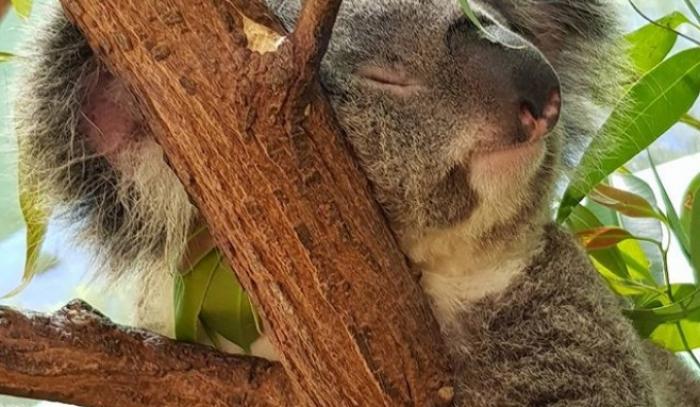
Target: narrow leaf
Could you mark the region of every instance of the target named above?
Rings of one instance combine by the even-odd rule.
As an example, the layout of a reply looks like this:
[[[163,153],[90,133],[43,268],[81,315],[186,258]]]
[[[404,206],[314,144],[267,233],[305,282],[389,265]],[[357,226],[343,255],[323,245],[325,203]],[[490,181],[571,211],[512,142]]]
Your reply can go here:
[[[650,23],[625,36],[625,40],[630,44],[628,54],[636,72],[641,75],[650,70],[663,61],[676,43],[678,35],[674,30],[682,24],[687,23],[688,19],[681,13],[676,11],[668,15],[656,20],[656,24]]]
[[[18,15],[23,18],[28,18],[31,12],[33,4],[33,0],[11,0],[13,7]]]
[[[647,151],[648,160],[658,188],[666,209],[666,216],[670,230],[676,237],[679,243],[682,252],[689,261],[690,259],[688,237],[685,230],[682,228],[679,217],[673,204],[659,175],[655,164],[649,152]]]
[[[176,339],[184,341],[196,342],[200,335],[199,328],[199,318],[202,306],[214,273],[221,260],[217,251],[213,250],[191,269],[184,273],[177,273],[175,280],[175,333]]]
[[[665,220],[659,213],[649,202],[640,196],[605,184],[598,184],[588,195],[589,198],[602,205],[615,210],[623,214],[631,217],[650,218],[655,218]]]
[[[238,282],[233,272],[222,260],[207,229],[203,227],[192,235],[188,243],[188,249],[182,261],[183,272],[179,273],[175,282],[175,310],[176,319],[175,323],[176,339],[195,342],[205,334],[216,344],[214,333],[220,335],[249,352],[251,345],[260,335],[255,315],[248,297]]]
[[[681,214],[681,228],[687,223],[687,236],[689,236],[689,247],[691,262],[695,272],[696,282],[700,282],[700,200],[697,193],[700,191],[700,173],[691,183],[685,195],[682,213]]]
[[[242,348],[249,353],[251,344],[260,336],[251,304],[247,295],[238,282],[232,270],[222,262],[220,267],[215,270],[201,310],[200,318],[206,326]]]
[[[19,198],[20,208],[26,227],[26,241],[25,264],[21,284],[1,298],[11,297],[22,291],[31,281],[36,274],[42,271],[39,264],[41,248],[45,239],[49,217],[49,211],[43,206],[36,180],[30,177],[24,176],[20,176],[19,185]]]
[[[622,229],[615,227],[600,227],[600,228],[585,230],[577,232],[576,235],[581,241],[584,247],[588,250],[598,250],[612,247],[625,240],[635,238],[630,233]]]
[[[13,54],[6,52],[4,52],[0,51],[0,63],[5,62],[11,60],[14,56]]]
[[[700,91],[700,48],[693,48],[679,53],[661,63],[635,83],[615,108],[588,149],[572,178],[571,182],[564,195],[558,214],[558,221],[563,221],[570,213],[573,207],[601,181],[644,149],[677,122],[690,108],[697,98]]]
[[[619,249],[615,246],[608,247],[610,248],[589,251],[588,253],[595,267],[602,276],[610,283],[611,280],[625,280],[631,278],[628,269]],[[571,216],[566,220],[570,230],[575,234],[582,231],[600,228],[604,225],[589,208],[579,205],[573,210]]]

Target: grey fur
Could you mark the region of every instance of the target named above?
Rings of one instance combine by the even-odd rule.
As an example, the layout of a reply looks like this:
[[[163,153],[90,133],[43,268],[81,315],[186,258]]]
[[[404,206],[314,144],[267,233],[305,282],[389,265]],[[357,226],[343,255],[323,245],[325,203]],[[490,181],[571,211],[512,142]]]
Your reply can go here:
[[[526,262],[506,288],[483,296],[477,300],[459,303],[455,314],[438,315],[456,367],[457,404],[463,406],[697,406],[700,395],[698,382],[669,354],[643,344],[621,314],[616,301],[570,236],[549,225],[552,189],[570,149],[592,135],[591,107],[593,99],[611,100],[615,95],[616,54],[614,14],[603,1],[484,0],[474,2],[489,31],[517,46],[509,51],[469,26],[454,0],[345,0],[343,4],[320,74],[342,125],[408,257],[421,267],[411,245],[431,234],[449,231],[475,253],[506,253],[512,247],[527,247]],[[159,154],[148,156],[155,173],[177,186],[174,193],[135,187],[127,172],[95,153],[79,125],[90,86],[87,79],[101,72],[81,37],[59,14],[55,16],[39,43],[38,58],[31,65],[18,124],[23,152],[33,158],[23,160],[23,171],[40,181],[52,203],[66,209],[61,212],[81,221],[82,239],[97,247],[117,275],[153,273],[167,282],[181,255],[195,212]],[[546,152],[532,175],[513,185],[500,185],[501,180],[474,179],[473,152],[496,142],[504,146],[517,142],[519,127],[510,98],[526,86],[511,74],[520,69],[538,75],[553,68],[560,79],[564,107],[559,124],[546,140]],[[399,69],[420,80],[420,92],[399,96],[374,87],[357,71],[366,66]],[[290,28],[293,24],[299,1],[268,1]],[[490,183],[507,204],[487,195],[476,182]],[[531,239],[545,239],[537,249],[520,243]],[[150,279],[142,286],[152,290]]]

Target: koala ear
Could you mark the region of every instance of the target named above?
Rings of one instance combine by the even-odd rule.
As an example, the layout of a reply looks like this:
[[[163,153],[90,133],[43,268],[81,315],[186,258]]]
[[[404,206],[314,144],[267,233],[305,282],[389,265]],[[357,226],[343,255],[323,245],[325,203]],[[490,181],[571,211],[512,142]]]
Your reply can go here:
[[[555,58],[566,46],[573,39],[586,42],[593,42],[608,38],[614,30],[615,19],[612,7],[603,4],[596,0],[561,0],[557,1],[545,0],[530,0],[525,2],[517,0],[495,0],[498,9],[506,18],[513,28],[532,41],[549,58]]]
[[[108,159],[123,150],[129,143],[137,140],[138,135],[142,134],[141,127],[143,122],[132,94],[122,83],[103,68],[99,68],[86,79],[86,93],[82,105],[79,128],[85,135],[87,143],[96,154],[104,156]]]

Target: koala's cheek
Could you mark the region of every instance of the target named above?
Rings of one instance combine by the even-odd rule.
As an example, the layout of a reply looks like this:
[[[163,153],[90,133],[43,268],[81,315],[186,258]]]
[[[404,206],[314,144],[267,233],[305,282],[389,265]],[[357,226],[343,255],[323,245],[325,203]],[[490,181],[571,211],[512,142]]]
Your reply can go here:
[[[478,194],[485,206],[499,214],[498,218],[509,217],[517,211],[523,200],[527,199],[530,182],[542,166],[546,152],[546,146],[544,140],[506,150],[483,153],[472,158],[470,184]]]

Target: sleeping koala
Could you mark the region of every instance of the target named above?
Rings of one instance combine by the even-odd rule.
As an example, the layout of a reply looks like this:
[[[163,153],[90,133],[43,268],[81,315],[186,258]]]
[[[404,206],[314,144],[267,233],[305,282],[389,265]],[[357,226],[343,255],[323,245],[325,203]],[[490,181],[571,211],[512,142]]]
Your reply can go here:
[[[691,373],[669,354],[641,342],[620,312],[616,298],[609,292],[572,237],[552,223],[552,191],[567,151],[593,133],[592,96],[614,98],[616,69],[615,24],[611,7],[600,0],[472,0],[483,31],[466,19],[455,0],[346,0],[342,5],[320,76],[343,128],[411,265],[422,273],[422,285],[430,299],[455,365],[456,406],[700,406],[700,387]],[[37,57],[32,62],[17,107],[23,172],[42,185],[42,193],[61,214],[77,222],[78,240],[89,245],[112,277],[135,280],[143,292],[139,297],[139,325],[172,335],[172,274],[177,270],[198,215],[144,123],[129,91],[94,59],[81,34],[57,12],[37,38]],[[298,0],[268,0],[269,4],[291,29],[300,4]]]

